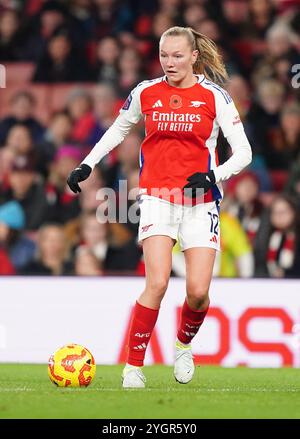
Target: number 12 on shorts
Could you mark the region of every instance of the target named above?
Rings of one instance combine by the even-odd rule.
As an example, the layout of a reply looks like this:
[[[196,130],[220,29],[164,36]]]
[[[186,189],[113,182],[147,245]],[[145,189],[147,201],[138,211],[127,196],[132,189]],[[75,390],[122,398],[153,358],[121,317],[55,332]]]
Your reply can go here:
[[[213,214],[210,212],[208,212],[208,214],[210,217],[211,223],[210,232],[215,234],[218,235],[218,232],[219,218],[218,214]]]

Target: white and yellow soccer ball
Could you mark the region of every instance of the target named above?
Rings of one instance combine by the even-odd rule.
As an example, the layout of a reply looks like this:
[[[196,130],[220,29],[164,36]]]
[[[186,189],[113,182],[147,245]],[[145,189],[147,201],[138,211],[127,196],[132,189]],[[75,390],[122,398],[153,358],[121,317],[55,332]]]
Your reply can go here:
[[[87,387],[92,381],[95,375],[96,370],[96,366],[94,358],[90,351],[86,348],[77,344],[70,344],[64,346],[57,350],[54,354],[50,356],[48,363],[48,374],[51,381],[56,385],[60,387]]]

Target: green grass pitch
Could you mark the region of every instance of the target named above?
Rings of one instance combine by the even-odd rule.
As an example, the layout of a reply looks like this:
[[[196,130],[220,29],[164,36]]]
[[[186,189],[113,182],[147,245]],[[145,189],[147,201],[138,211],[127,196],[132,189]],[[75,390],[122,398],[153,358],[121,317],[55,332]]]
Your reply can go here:
[[[300,370],[290,368],[274,369],[264,369],[207,367],[197,367],[194,380],[185,386],[174,381],[172,368],[165,366],[152,366],[144,367],[144,372],[147,378],[147,389],[122,390],[120,377],[123,366],[97,366],[96,376],[92,384],[87,388],[72,389],[68,388],[57,388],[48,380],[47,365],[0,364],[0,418],[96,418],[100,419],[117,418],[152,418],[156,419],[171,418],[278,418],[300,418]]]

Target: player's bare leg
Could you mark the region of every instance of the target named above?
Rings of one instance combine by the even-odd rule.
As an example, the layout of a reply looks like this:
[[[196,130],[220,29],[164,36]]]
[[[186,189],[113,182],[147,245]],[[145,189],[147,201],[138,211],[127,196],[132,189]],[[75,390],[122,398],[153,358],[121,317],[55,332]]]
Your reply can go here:
[[[187,296],[182,309],[181,320],[177,335],[175,354],[175,360],[174,375],[176,380],[181,383],[188,383],[192,378],[195,370],[191,347],[191,341],[197,333],[204,320],[208,310],[209,304],[209,297],[208,293],[212,275],[216,251],[211,248],[202,248],[196,247],[185,250],[184,254],[186,263],[186,284]]]
[[[163,236],[159,235],[146,238],[143,242],[143,249],[146,272],[146,284],[145,289],[138,299],[134,310],[129,337],[129,348],[128,359],[122,375],[124,388],[140,388],[145,387],[146,380],[141,369],[143,365],[146,351],[150,338],[158,316],[160,305],[167,288],[171,271],[172,259],[172,251],[174,240],[167,236]]]

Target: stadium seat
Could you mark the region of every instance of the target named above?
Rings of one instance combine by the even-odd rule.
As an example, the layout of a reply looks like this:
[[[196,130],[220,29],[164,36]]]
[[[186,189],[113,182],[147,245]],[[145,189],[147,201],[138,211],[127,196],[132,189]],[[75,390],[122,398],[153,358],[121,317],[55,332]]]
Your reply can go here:
[[[49,117],[51,113],[51,109],[49,106],[50,86],[46,85],[31,85],[24,87],[24,85],[11,86],[1,90],[1,96],[0,117],[3,118],[11,113],[11,100],[17,92],[25,91],[31,93],[36,100],[36,105],[34,113],[38,120],[45,124],[49,121]]]
[[[59,84],[52,85],[51,88],[50,105],[52,112],[58,111],[64,109],[66,105],[68,97],[72,91],[78,88],[85,89],[89,91],[95,89],[95,84],[79,83],[67,83],[69,84],[61,83],[57,83]]]
[[[31,80],[33,73],[35,67],[33,63],[17,63],[14,62],[10,63],[4,63],[6,70],[6,79],[7,87],[9,87],[17,85],[21,85],[29,83]]]

